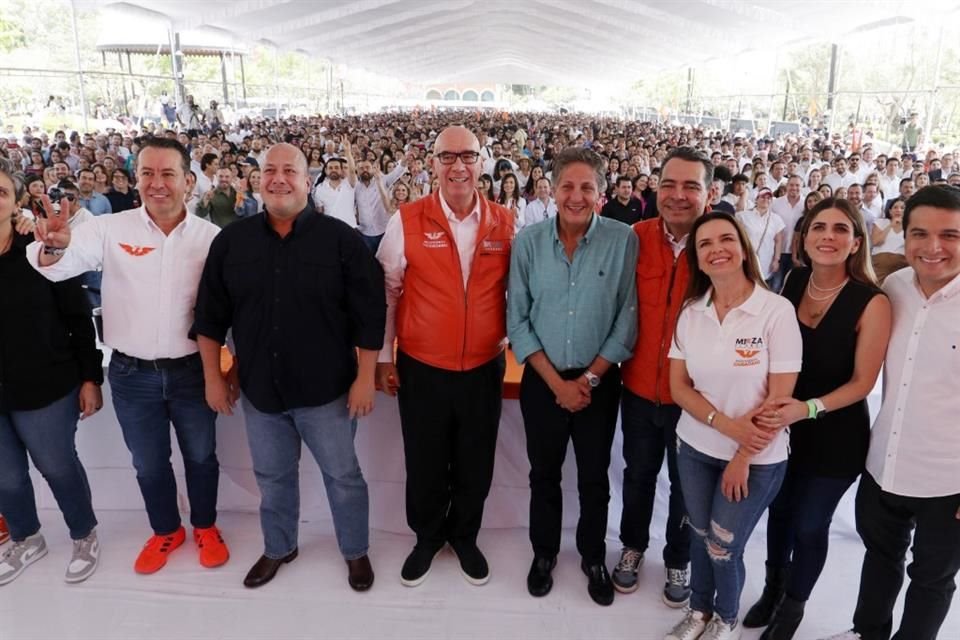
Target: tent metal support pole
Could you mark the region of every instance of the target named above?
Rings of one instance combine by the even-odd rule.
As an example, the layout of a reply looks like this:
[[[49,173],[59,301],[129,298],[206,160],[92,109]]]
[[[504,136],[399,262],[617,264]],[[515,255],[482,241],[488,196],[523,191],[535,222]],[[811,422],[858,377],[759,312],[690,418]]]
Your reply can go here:
[[[836,81],[839,52],[839,46],[836,44],[831,44],[831,56],[828,81],[827,109],[830,114],[829,130],[833,132],[833,127],[835,115],[835,105],[834,100],[836,88]]]
[[[219,52],[221,75],[222,82],[223,100],[224,105],[229,105],[229,96],[227,79],[225,55],[222,50]]]
[[[71,8],[71,16],[76,58],[79,90],[82,112],[84,131],[91,131],[88,122],[89,116],[88,111],[88,107],[85,90],[85,83],[81,59],[76,12],[75,0],[71,0],[70,6]]]
[[[929,94],[928,105],[923,132],[928,141],[932,130],[935,107],[941,68],[943,48],[944,21],[941,21],[939,30],[937,54],[935,60],[934,71],[932,81],[932,87]]]

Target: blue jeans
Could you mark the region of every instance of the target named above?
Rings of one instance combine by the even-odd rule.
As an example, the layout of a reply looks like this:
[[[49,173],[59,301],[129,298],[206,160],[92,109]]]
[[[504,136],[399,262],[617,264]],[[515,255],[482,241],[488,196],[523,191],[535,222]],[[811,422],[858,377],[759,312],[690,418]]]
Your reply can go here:
[[[853,483],[856,478],[836,478],[813,475],[794,469],[788,469],[780,490],[770,507],[767,532],[767,565],[776,568],[791,567],[790,578],[785,590],[789,596],[800,601],[808,600],[826,562],[829,542],[829,530],[833,515],[842,497]]]
[[[706,455],[679,440],[678,467],[690,525],[695,535],[691,545],[691,594],[690,606],[693,610],[716,615],[725,621],[732,622],[738,618],[740,597],[745,580],[743,556],[745,546],[758,521],[779,490],[786,471],[787,462],[765,465],[751,465],[748,484],[748,497],[738,502],[729,501],[721,492],[721,479],[728,462]]]
[[[178,508],[176,481],[171,463],[171,447],[170,426],[172,422],[184,463],[191,524],[196,528],[206,528],[215,525],[219,474],[219,465],[216,455],[215,412],[206,404],[202,368],[199,356],[192,356],[188,364],[179,368],[158,371],[151,368],[140,368],[135,360],[114,352],[108,371],[115,411],[128,449],[131,454],[150,524],[155,534],[166,535],[174,532],[182,525]]]
[[[379,245],[382,240],[384,233],[376,236],[370,236],[362,235],[363,241],[371,251],[374,255],[377,252]]]
[[[86,474],[77,455],[74,441],[79,413],[78,392],[77,388],[40,410],[0,412],[0,511],[7,519],[12,539],[20,541],[37,533],[40,529],[34,492],[29,472],[27,453],[47,481],[64,517],[72,539],[79,540],[89,535],[97,523],[92,507],[90,490]]]
[[[261,493],[260,515],[266,556],[272,559],[281,559],[297,548],[300,500],[299,489],[299,463],[302,441],[308,447],[321,470],[334,523],[339,548],[346,561],[367,555],[369,542],[369,503],[367,486],[360,469],[354,446],[357,421],[349,417],[346,395],[324,405],[292,409],[282,413],[264,413],[257,410],[245,396],[243,402],[247,432],[256,480]]]
[[[681,412],[679,406],[671,404],[658,405],[623,389],[621,411],[623,438],[623,457],[625,462],[623,488],[623,508],[620,526],[620,538],[623,545],[644,552],[650,541],[649,529],[653,513],[658,477],[666,453],[668,473],[670,481],[669,512],[666,529],[666,545],[663,551],[665,566],[681,570],[687,567],[690,557],[690,531],[684,526],[685,510],[676,459],[676,428]]]

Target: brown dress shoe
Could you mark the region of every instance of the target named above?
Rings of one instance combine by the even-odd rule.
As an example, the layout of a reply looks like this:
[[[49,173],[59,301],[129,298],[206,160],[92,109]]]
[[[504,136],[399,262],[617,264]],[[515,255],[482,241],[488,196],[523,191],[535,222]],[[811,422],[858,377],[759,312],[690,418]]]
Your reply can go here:
[[[271,581],[275,576],[281,565],[292,562],[298,556],[298,549],[295,548],[291,553],[280,559],[273,559],[263,556],[259,559],[249,571],[243,582],[244,586],[250,588],[254,588],[259,587]]]
[[[374,581],[374,573],[367,554],[354,560],[347,560],[346,563],[348,567],[348,582],[351,588],[357,591],[365,591],[370,589]]]

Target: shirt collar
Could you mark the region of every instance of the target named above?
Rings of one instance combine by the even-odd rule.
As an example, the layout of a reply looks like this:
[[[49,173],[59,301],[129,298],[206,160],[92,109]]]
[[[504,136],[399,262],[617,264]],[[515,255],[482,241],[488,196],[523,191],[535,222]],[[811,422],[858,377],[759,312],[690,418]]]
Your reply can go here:
[[[591,221],[583,237],[578,241],[578,245],[583,244],[589,244],[596,232],[597,227],[600,223],[600,216],[593,212]],[[554,222],[551,226],[553,238],[556,243],[560,243],[559,232],[559,216],[555,216]]]
[[[755,284],[752,293],[745,301],[735,308],[753,316],[759,316],[764,305],[764,293],[766,290],[761,284]],[[714,287],[710,287],[705,295],[690,305],[695,309],[702,312],[713,306],[711,299]]]
[[[154,221],[147,212],[145,206],[141,205],[136,211],[148,228],[152,230],[160,230],[159,226]],[[195,217],[198,219],[200,218],[189,213],[184,204],[184,210],[185,214],[184,218],[174,229],[174,231],[181,229],[184,231],[191,225],[196,223],[190,219]]]
[[[664,234],[666,239],[669,244],[683,248],[685,248],[689,234],[690,233],[686,234],[680,238],[676,239],[665,224],[662,224]]]
[[[953,279],[928,298],[924,293],[919,284],[915,271],[912,280],[914,287],[921,299],[930,302],[935,302],[940,299],[948,300],[956,295],[960,294],[960,275],[955,276]]]
[[[459,219],[445,200],[442,194],[438,192],[440,203],[443,211],[449,222],[459,222],[462,220]],[[474,197],[474,205],[469,215],[464,220],[471,217],[475,217],[476,221],[479,222],[481,218],[481,213],[480,196],[477,192]]]

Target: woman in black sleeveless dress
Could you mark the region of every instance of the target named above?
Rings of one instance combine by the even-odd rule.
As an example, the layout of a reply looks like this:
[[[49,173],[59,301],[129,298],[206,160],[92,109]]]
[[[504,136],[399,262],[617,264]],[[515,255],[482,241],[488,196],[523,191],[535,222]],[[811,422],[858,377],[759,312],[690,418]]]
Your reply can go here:
[[[790,426],[790,455],[783,487],[769,509],[767,579],[763,594],[744,620],[744,627],[767,627],[760,640],[790,640],[801,622],[804,606],[821,572],[827,556],[829,526],[840,499],[863,470],[870,438],[870,418],[866,398],[876,383],[889,339],[891,319],[890,304],[876,283],[865,238],[865,226],[861,214],[845,200],[826,199],[817,204],[804,219],[800,241],[805,263],[812,266],[793,270],[781,293],[795,305],[803,339],[803,366],[792,398],[773,399],[758,422],[769,429]]]

